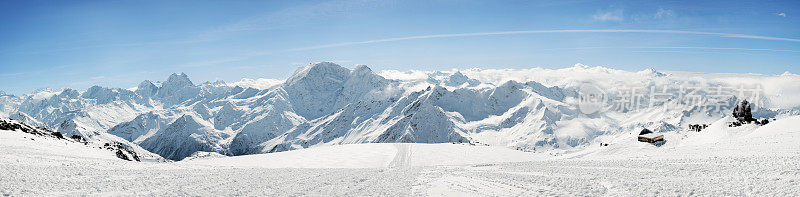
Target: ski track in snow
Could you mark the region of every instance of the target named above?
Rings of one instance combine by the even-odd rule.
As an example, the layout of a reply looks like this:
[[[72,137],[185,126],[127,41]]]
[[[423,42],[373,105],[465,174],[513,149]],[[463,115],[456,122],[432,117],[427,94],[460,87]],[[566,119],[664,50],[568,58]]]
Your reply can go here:
[[[389,166],[393,168],[399,168],[406,167],[410,166],[410,160],[412,152],[411,150],[413,145],[414,144],[403,143],[399,143],[394,145],[397,150],[396,154]]]

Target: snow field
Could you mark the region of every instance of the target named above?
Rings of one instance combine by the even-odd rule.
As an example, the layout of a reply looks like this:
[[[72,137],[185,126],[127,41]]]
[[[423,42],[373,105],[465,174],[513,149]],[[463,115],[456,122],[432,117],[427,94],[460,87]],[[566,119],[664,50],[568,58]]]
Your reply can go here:
[[[374,143],[372,144],[353,144],[317,147],[277,153],[249,155],[219,158],[199,159],[177,162],[178,164],[193,165],[241,167],[280,168],[386,168],[447,165],[459,165],[506,162],[531,161],[536,157],[532,154],[502,147],[480,146],[465,144],[426,144],[404,143]]]
[[[599,148],[588,154],[581,152],[556,157],[527,153],[499,147],[473,146],[462,144],[361,144],[320,147],[278,153],[220,158],[201,158],[187,161],[163,163],[122,161],[109,154],[91,154],[94,149],[37,139],[35,143],[26,141],[31,135],[4,130],[0,142],[0,194],[15,196],[126,195],[157,195],[161,196],[198,195],[203,196],[226,195],[319,196],[481,196],[600,196],[670,196],[707,195],[792,196],[800,192],[800,150],[796,142],[800,137],[798,129],[790,127],[799,119],[794,117],[755,129],[747,134],[722,139],[715,143],[685,144],[671,148],[666,145],[659,148],[647,144],[617,151],[603,151]],[[610,150],[622,144],[618,143],[604,148]],[[754,144],[746,146],[739,142]]]

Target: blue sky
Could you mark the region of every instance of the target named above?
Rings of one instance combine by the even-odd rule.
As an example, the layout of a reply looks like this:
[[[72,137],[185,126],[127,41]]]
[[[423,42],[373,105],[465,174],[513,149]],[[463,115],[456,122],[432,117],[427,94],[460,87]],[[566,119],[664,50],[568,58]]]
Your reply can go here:
[[[185,72],[196,82],[220,80],[237,81],[243,78],[286,78],[299,66],[318,61],[332,61],[348,67],[364,63],[375,70],[393,69],[443,70],[470,68],[563,68],[578,63],[629,70],[652,68],[663,70],[779,74],[785,72],[800,73],[800,1],[569,1],[462,1],[438,0],[416,1],[166,1],[0,1],[0,90],[15,94],[24,94],[40,88],[87,88],[93,85],[132,88],[144,79],[163,81],[170,73]]]

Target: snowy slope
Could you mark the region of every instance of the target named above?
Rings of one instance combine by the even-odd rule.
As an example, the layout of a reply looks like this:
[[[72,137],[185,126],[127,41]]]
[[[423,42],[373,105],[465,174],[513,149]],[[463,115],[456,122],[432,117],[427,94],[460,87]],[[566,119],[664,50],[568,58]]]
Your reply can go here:
[[[37,155],[31,153],[40,153],[47,152],[47,157],[70,158],[74,159],[81,158],[101,159],[114,160],[120,160],[110,151],[93,147],[89,147],[81,143],[65,143],[65,140],[61,140],[53,138],[39,137],[21,132],[17,131],[0,130],[0,138],[2,149],[7,153],[14,152],[17,154],[2,154],[3,160],[6,161],[15,160],[26,154]]]
[[[800,120],[800,116],[790,116],[762,126],[751,124],[738,127],[728,127],[728,122],[735,120],[729,116],[717,120],[708,127],[700,132],[688,131],[664,133],[666,142],[659,147],[636,141],[637,132],[608,136],[602,140],[610,146],[593,146],[587,149],[563,155],[564,158],[601,159],[642,159],[654,157],[679,158],[710,158],[723,156],[732,157],[781,157],[787,155],[794,155],[800,153],[800,144],[793,142],[800,137],[800,128],[796,128]]]
[[[191,165],[241,167],[276,168],[387,168],[446,165],[460,165],[511,162],[530,161],[536,158],[533,154],[500,147],[463,144],[425,144],[403,143],[373,143],[369,144],[354,144],[318,147],[275,153],[204,159],[197,159],[179,162],[182,164]]]
[[[133,161],[154,161],[159,162],[166,161],[162,157],[144,150],[137,146],[111,135],[105,134],[99,139],[86,139],[75,136],[64,136],[60,133],[28,125],[16,120],[4,119],[0,118],[0,141],[4,150],[15,154],[4,154],[1,156],[13,156],[17,154],[26,155],[25,153],[31,153],[31,155],[37,155],[46,152],[47,157],[72,157],[81,158],[104,159],[112,158]],[[116,142],[123,141],[123,143]]]
[[[789,116],[764,126],[733,128],[718,127],[708,128],[708,134],[700,133],[684,136],[685,141],[672,147],[668,143],[661,147],[637,142],[623,135],[609,146],[588,148],[582,151],[555,157],[547,153],[528,153],[500,147],[462,144],[413,144],[399,143],[357,144],[326,146],[276,153],[227,157],[215,153],[196,152],[181,162],[129,162],[118,159],[101,149],[88,148],[78,143],[67,143],[49,138],[31,140],[30,135],[15,131],[0,131],[0,175],[0,193],[9,196],[115,195],[157,195],[222,196],[242,195],[255,196],[395,196],[477,196],[481,195],[502,196],[648,196],[653,195],[686,196],[696,195],[705,196],[746,195],[765,196],[792,196],[800,192],[799,147],[800,133],[796,126],[800,116]],[[710,139],[714,142],[690,143],[689,139]]]

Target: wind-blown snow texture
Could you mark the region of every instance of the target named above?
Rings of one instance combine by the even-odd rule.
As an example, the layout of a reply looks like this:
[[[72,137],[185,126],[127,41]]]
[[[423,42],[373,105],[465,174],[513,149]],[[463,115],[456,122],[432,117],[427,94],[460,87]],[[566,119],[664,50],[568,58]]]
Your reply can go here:
[[[321,62],[302,67],[286,80],[247,79],[229,84],[220,81],[195,84],[184,73],[171,75],[163,82],[144,81],[132,89],[92,87],[83,92],[71,89],[55,90],[44,89],[25,96],[0,95],[0,116],[16,119],[31,125],[49,128],[68,136],[77,135],[96,140],[132,144],[172,160],[181,160],[199,151],[235,155],[277,152],[321,146],[367,143],[431,143],[472,142],[531,151],[578,151],[607,137],[629,133],[645,127],[658,132],[678,131],[690,124],[709,123],[729,115],[727,110],[712,110],[705,106],[683,107],[686,101],[679,99],[638,102],[643,107],[610,109],[591,114],[581,113],[578,101],[581,86],[589,83],[603,88],[638,87],[650,97],[659,91],[651,91],[666,85],[703,88],[690,92],[698,95],[711,96],[716,86],[740,87],[760,85],[762,95],[755,102],[760,118],[779,118],[798,114],[800,77],[790,74],[772,76],[748,74],[711,74],[672,72],[661,72],[651,69],[633,72],[581,65],[563,69],[486,70],[474,69],[455,71],[384,71],[376,73],[366,66],[360,65],[351,70],[333,63]],[[726,95],[713,105],[729,107],[742,99],[742,95]],[[625,94],[608,92],[609,96],[624,98]],[[616,104],[611,99],[603,104]]]

